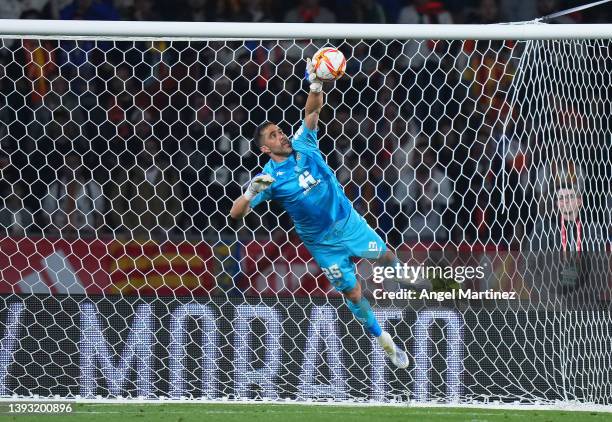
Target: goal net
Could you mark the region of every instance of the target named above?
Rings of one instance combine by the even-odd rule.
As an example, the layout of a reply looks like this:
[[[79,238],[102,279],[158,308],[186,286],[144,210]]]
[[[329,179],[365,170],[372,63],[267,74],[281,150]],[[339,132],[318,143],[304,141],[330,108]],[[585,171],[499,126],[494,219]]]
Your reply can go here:
[[[409,38],[325,39],[309,35],[277,40],[258,32],[249,37],[140,37],[126,36],[2,35],[0,47],[0,395],[5,397],[160,398],[308,400],[381,402],[506,403],[578,402],[612,406],[612,336],[610,259],[612,193],[611,46],[609,38],[561,40],[550,27],[545,40],[520,40],[515,26],[499,26],[498,40],[480,40],[474,28],[459,39],[422,40]],[[300,241],[287,214],[274,202],[260,204],[240,223],[228,217],[232,202],[268,159],[252,147],[253,130],[265,120],[276,122],[289,135],[299,128],[308,91],[304,79],[305,59],[325,44],[338,47],[347,58],[346,76],[327,87],[319,124],[320,150],[354,206],[406,264],[442,270],[424,275],[427,297],[405,298],[395,283],[372,284],[375,268],[364,260],[356,262],[358,276],[379,320],[411,357],[408,369],[395,369],[353,316]]]

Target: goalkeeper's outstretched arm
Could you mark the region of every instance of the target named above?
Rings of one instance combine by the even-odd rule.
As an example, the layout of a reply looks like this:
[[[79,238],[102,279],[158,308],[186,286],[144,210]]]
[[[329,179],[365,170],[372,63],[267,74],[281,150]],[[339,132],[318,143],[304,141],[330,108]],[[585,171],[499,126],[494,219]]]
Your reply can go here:
[[[307,127],[312,130],[316,130],[318,122],[319,114],[323,105],[322,81],[316,78],[314,67],[310,59],[307,59],[307,77],[310,82],[310,91],[306,103],[304,120]]]
[[[230,216],[235,219],[240,219],[247,215],[250,210],[251,201],[260,193],[268,189],[275,179],[271,176],[267,174],[260,173],[251,180],[244,194],[235,200],[230,211]]]
[[[312,62],[308,58],[306,67],[308,80],[310,83],[310,88],[305,107],[304,122],[307,128],[316,131],[320,112],[322,108],[323,104],[322,82],[316,76]],[[240,219],[247,215],[250,209],[251,202],[255,196],[269,188],[274,180],[270,175],[264,174],[257,174],[251,181],[245,193],[235,200],[230,211],[230,216],[235,219]],[[285,147],[281,144],[281,149]],[[274,159],[273,155],[270,156]]]
[[[249,213],[250,209],[250,200],[243,195],[235,200],[230,211],[230,216],[235,219],[241,219]]]
[[[306,127],[312,130],[316,130],[318,122],[319,116],[323,103],[323,92],[315,92],[311,91],[308,96],[306,103],[305,110],[305,115],[304,119]]]

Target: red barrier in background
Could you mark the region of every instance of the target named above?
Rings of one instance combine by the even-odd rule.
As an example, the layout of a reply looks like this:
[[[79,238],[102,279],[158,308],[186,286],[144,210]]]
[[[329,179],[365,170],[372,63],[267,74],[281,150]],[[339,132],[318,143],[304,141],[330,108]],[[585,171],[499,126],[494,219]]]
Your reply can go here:
[[[186,242],[178,243],[166,242],[159,244],[152,242],[124,242],[98,239],[69,241],[64,239],[26,238],[2,238],[0,242],[0,293],[54,293],[86,294],[162,295],[207,295],[217,287],[218,260],[213,258],[213,250],[209,245],[202,243],[196,245]]]
[[[251,241],[244,245],[211,245],[201,242],[196,244],[187,242],[174,243],[170,241],[161,243],[96,239],[1,238],[0,243],[0,294],[20,293],[61,294],[105,294],[175,296],[203,296],[220,293],[271,296],[338,296],[303,245],[288,241],[283,243]],[[485,262],[488,266],[486,279],[473,282],[468,286],[477,290],[517,291],[523,298],[528,293],[518,269],[518,254],[511,252],[498,252],[486,245],[460,249],[461,260],[451,265],[478,265]],[[418,258],[410,265],[419,264],[418,251],[442,250],[440,245],[419,245],[403,246]],[[364,259],[357,263],[359,276],[368,279],[371,275],[371,265]]]

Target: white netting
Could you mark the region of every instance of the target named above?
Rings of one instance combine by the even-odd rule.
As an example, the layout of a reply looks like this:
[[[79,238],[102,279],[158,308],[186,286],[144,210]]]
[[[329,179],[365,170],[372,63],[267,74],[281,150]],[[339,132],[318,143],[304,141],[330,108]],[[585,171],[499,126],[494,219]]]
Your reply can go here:
[[[43,40],[6,38],[0,45],[0,272],[2,339],[0,350],[0,395],[115,396],[367,400],[517,401],[526,403],[565,400],[612,405],[612,333],[608,249],[610,241],[611,64],[610,41],[388,41],[366,40],[278,41],[201,41]],[[305,101],[304,59],[328,43],[337,46],[347,56],[347,76],[328,88],[320,122],[320,148],[355,207],[402,258],[422,263],[483,266],[487,277],[462,284],[473,289],[516,292],[516,300],[396,301],[372,300],[377,317],[407,350],[412,362],[407,370],[394,370],[333,290],[294,233],[289,217],[274,203],[262,204],[241,223],[227,217],[232,203],[265,160],[252,152],[250,138],[256,126],[266,120],[276,122],[289,134],[298,127]],[[433,280],[434,288],[453,290],[453,280]],[[360,261],[359,276],[369,280],[371,267]],[[559,208],[573,218],[560,218]]]

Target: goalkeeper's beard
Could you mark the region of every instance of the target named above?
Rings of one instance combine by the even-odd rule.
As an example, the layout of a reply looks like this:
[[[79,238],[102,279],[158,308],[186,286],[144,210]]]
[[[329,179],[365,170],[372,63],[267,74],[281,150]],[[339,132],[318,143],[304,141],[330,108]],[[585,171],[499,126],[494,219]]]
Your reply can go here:
[[[289,156],[293,153],[293,149],[291,143],[287,141],[286,143],[281,143],[278,148],[273,149],[275,150],[270,149],[270,156],[282,157],[285,158]]]

